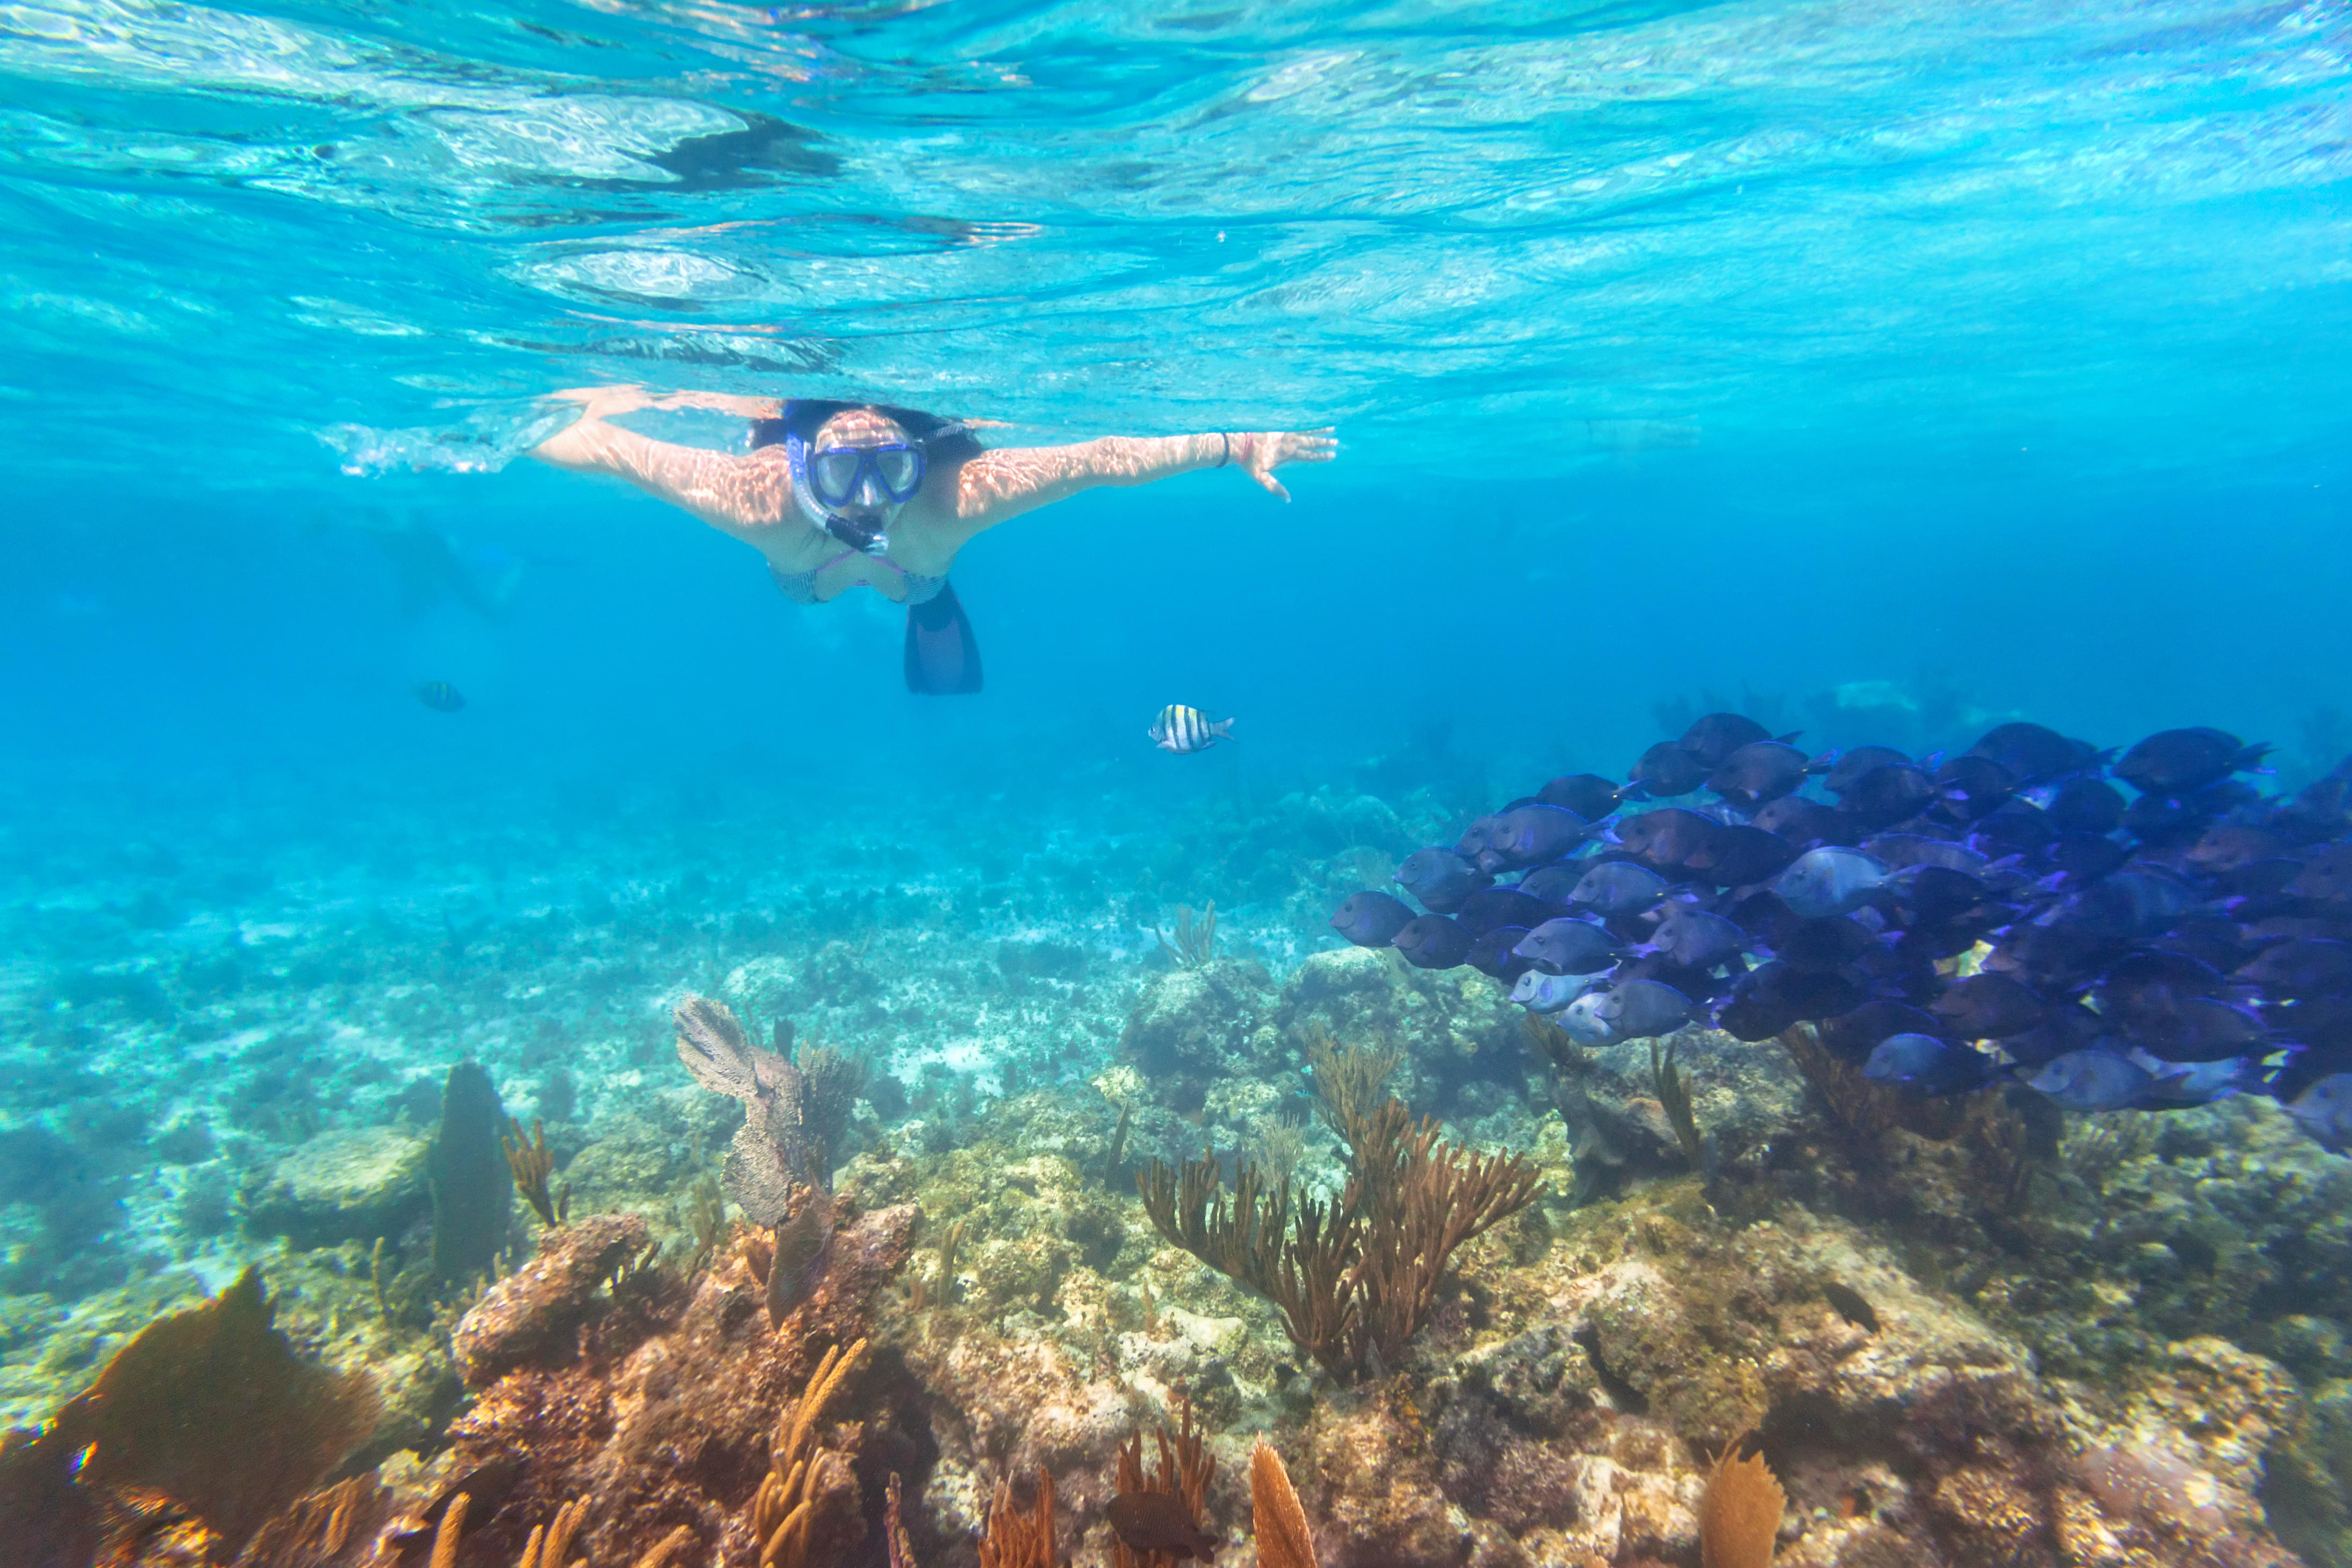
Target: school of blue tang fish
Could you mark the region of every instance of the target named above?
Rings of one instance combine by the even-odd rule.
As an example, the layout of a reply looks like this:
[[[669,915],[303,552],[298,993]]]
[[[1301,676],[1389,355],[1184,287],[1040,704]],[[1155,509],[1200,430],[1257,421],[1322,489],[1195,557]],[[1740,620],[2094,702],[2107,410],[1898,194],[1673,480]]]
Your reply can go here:
[[[2295,796],[2267,795],[2247,778],[2269,749],[2209,727],[2162,731],[2117,753],[2025,721],[2000,724],[1963,752],[1918,759],[1874,744],[1815,757],[1739,714],[1712,713],[1643,753],[1622,785],[1592,773],[1564,777],[1472,823],[1456,844],[1416,850],[1393,877],[1412,903],[1376,889],[1350,895],[1330,922],[1351,943],[1390,947],[1418,968],[1475,967],[1588,1047],[1659,1037],[1696,1023],[1754,1042],[1810,1024],[1822,1045],[1879,1082],[1925,1095],[1958,1095],[2018,1081],[2071,1110],[2169,1110],[2247,1092],[2273,1096],[2308,1135],[2339,1152],[2352,1142],[2352,758]]]

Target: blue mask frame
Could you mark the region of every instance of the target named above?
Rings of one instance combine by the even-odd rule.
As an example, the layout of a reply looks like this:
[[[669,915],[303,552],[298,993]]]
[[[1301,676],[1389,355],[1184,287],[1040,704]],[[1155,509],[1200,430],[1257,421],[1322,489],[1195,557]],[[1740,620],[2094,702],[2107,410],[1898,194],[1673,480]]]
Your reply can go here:
[[[891,501],[904,504],[919,491],[927,468],[921,447],[910,443],[894,442],[870,446],[836,446],[810,451],[807,460],[807,473],[813,493],[828,507],[845,506],[858,495],[868,477]],[[836,487],[827,481],[826,468],[840,467],[825,460],[855,455],[856,461],[846,482]],[[901,480],[894,485],[883,461],[886,454],[905,454]]]

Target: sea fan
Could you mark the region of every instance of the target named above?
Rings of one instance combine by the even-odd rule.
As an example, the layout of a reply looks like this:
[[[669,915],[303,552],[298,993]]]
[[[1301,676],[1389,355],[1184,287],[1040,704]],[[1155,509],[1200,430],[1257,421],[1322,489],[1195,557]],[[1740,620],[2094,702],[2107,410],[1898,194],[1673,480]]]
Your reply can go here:
[[[1781,1485],[1758,1452],[1744,1459],[1737,1457],[1751,1435],[1744,1433],[1726,1447],[1712,1469],[1698,1510],[1702,1568],[1769,1568],[1786,1499]]]

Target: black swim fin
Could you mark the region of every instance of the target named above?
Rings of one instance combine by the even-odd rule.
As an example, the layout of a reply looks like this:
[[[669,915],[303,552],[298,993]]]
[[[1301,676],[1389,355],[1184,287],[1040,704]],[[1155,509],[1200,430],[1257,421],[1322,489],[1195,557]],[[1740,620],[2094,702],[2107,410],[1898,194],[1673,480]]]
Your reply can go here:
[[[938,695],[978,693],[982,688],[982,673],[979,650],[969,622],[951,585],[943,584],[937,595],[925,602],[908,606],[904,657],[906,684],[911,692]]]

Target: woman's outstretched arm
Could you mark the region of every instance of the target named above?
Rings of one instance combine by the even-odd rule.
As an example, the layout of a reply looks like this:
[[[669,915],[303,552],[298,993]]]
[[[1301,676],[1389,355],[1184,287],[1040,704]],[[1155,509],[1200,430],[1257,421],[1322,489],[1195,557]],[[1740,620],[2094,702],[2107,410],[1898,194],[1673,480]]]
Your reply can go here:
[[[729,533],[740,536],[771,528],[784,513],[790,479],[774,461],[654,440],[608,422],[610,416],[645,407],[709,406],[690,395],[651,395],[634,386],[572,389],[555,395],[584,405],[583,417],[530,450],[531,457],[569,470],[615,475]]]
[[[972,534],[1036,508],[1098,486],[1137,486],[1197,469],[1227,466],[1246,473],[1271,494],[1287,501],[1287,490],[1272,474],[1282,463],[1330,461],[1338,445],[1328,429],[1305,432],[1223,432],[1154,437],[1108,437],[1062,447],[996,449],[985,452],[962,466],[957,499],[958,520]]]

